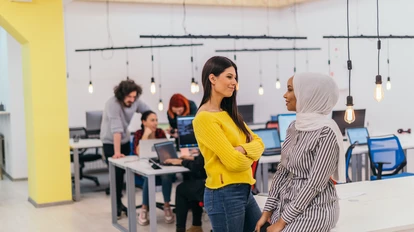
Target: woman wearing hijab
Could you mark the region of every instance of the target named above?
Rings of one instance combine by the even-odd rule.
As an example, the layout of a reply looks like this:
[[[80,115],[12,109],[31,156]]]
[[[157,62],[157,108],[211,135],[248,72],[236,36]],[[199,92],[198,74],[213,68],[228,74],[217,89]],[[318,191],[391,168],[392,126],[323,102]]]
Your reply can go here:
[[[267,232],[290,232],[294,231],[321,232],[329,231],[335,226],[339,216],[339,208],[337,194],[332,177],[340,182],[345,180],[345,170],[342,143],[342,135],[336,123],[328,117],[338,100],[339,90],[334,80],[330,77],[322,74],[310,73],[302,73],[288,79],[288,89],[284,96],[288,111],[297,111],[296,121],[291,123],[287,131],[287,136],[282,149],[282,158],[273,179],[268,198],[262,215],[256,226],[256,232],[269,220],[271,225],[267,228]]]

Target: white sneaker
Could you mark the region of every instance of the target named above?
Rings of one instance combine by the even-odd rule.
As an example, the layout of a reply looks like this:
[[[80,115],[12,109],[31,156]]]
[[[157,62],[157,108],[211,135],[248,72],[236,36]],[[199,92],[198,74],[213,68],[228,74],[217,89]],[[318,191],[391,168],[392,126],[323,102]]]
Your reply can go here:
[[[149,224],[148,215],[148,211],[145,209],[141,209],[141,211],[139,215],[138,222],[141,226],[145,226]]]
[[[170,207],[164,207],[164,209],[165,223],[170,224],[174,222],[175,220],[174,221],[174,216]]]

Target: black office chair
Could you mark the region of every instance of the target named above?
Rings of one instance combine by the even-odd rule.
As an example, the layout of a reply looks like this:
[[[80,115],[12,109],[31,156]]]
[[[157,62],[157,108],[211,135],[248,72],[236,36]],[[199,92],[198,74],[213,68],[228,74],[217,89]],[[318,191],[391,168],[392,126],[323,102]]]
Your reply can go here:
[[[97,186],[101,186],[100,185],[98,178],[93,176],[85,175],[83,174],[83,170],[85,166],[85,163],[90,162],[103,159],[101,158],[103,157],[99,154],[97,149],[95,154],[86,154],[84,153],[88,150],[86,149],[80,149],[79,152],[79,163],[80,175],[80,179],[84,179],[82,178],[88,179],[94,181]],[[83,127],[75,127],[69,129],[70,134],[70,138],[77,137],[81,139],[88,139],[88,134],[85,128]],[[71,154],[71,162],[73,162],[73,154]],[[74,177],[72,177],[72,181],[74,181]]]

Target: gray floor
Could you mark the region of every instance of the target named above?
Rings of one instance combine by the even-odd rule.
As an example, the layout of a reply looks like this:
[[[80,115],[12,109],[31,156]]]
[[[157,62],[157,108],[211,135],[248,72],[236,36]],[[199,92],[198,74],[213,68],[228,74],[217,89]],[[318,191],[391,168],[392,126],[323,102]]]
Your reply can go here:
[[[86,180],[81,180],[81,189],[82,197],[81,201],[66,205],[36,209],[33,205],[28,202],[28,185],[26,181],[12,182],[6,178],[0,181],[0,231],[15,232],[29,231],[40,232],[71,232],[82,231],[94,232],[119,231],[111,225],[111,219],[110,198],[105,194],[104,190],[108,185],[108,179],[107,174],[97,174],[95,173],[91,175],[98,176],[101,183],[101,187],[96,187],[92,181]],[[157,215],[158,231],[164,232],[175,231],[175,224],[165,224],[162,211],[157,209]],[[206,214],[203,214],[203,231],[211,231],[211,226]],[[136,199],[137,204],[142,203],[142,192],[137,188]],[[162,192],[158,192],[156,198],[158,202],[163,202]],[[175,195],[175,187],[179,182],[178,180],[174,185],[172,193],[172,203],[174,203]],[[149,231],[149,226],[142,227],[138,224],[138,231]],[[191,227],[191,220],[192,216],[190,211],[188,216],[187,227]],[[120,220],[120,224],[127,226],[127,220],[125,217]],[[125,204],[126,204],[126,197],[122,197]]]

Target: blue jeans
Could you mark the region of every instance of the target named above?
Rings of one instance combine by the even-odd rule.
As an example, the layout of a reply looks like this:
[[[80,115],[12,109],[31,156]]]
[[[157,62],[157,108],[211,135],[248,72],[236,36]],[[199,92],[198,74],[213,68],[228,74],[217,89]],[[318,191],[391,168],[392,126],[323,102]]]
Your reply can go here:
[[[164,175],[160,176],[162,184],[162,191],[164,199],[164,202],[170,202],[171,200],[172,184],[175,174],[171,174],[169,175]],[[143,189],[143,203],[141,204],[148,206],[149,204],[148,185],[148,180],[146,177],[142,177],[144,178]]]
[[[214,232],[253,232],[255,229],[255,225],[261,216],[261,212],[251,192],[251,186],[247,184],[233,184],[217,189],[213,189],[205,188],[204,199],[204,205],[211,222],[212,226]]]

